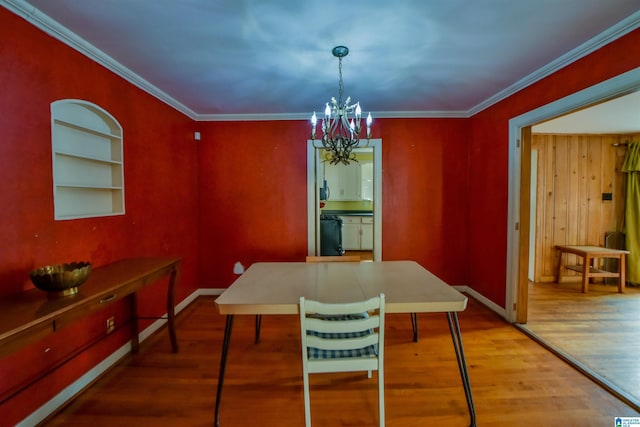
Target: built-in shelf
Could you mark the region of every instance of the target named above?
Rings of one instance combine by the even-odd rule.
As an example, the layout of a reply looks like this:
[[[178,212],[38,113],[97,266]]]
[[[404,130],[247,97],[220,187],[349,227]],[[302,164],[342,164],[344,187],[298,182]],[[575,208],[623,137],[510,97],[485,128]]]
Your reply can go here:
[[[55,219],[70,219],[124,214],[124,192],[122,128],[112,115],[95,104],[80,100],[61,100],[51,104],[52,122],[52,150]]]

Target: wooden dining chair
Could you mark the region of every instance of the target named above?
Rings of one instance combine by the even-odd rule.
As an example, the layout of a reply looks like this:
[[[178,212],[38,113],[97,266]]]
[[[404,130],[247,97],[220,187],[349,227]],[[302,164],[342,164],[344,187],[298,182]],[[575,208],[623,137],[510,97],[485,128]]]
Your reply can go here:
[[[309,374],[336,372],[348,372],[369,371],[378,370],[379,426],[383,427],[385,423],[384,396],[384,340],[385,298],[384,293],[378,296],[364,301],[340,304],[331,304],[300,298],[300,316],[304,398],[306,427],[311,427]]]

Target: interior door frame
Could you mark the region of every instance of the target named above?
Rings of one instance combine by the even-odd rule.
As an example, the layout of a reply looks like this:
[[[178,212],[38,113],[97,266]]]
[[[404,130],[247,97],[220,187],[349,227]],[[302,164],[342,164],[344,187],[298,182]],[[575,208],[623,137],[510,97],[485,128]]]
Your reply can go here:
[[[509,120],[509,158],[507,242],[506,284],[506,302],[505,313],[508,321],[518,323],[527,323],[528,267],[529,245],[529,187],[530,173],[525,175],[525,171],[530,169],[531,151],[526,132],[527,127],[568,113],[588,106],[602,102],[640,90],[640,67],[632,70],[513,118]]]
[[[308,255],[316,255],[319,245],[317,237],[319,228],[319,216],[317,211],[319,208],[319,187],[318,180],[319,150],[322,148],[319,141],[307,140],[307,187],[308,239]],[[382,139],[370,139],[366,147],[373,148],[374,172],[374,201],[373,206],[374,228],[374,242],[373,261],[382,261]]]

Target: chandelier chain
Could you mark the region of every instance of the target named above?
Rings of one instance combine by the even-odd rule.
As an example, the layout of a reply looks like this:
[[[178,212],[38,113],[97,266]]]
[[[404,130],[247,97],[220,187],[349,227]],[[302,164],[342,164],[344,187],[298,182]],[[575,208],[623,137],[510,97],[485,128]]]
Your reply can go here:
[[[344,87],[342,71],[342,59],[340,56],[339,61],[339,104],[341,107],[343,99]]]

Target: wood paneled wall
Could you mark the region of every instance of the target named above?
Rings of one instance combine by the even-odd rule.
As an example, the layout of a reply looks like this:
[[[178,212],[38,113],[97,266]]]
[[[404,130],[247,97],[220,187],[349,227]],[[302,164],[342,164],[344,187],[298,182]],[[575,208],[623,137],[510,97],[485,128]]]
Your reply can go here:
[[[535,253],[530,255],[535,257],[534,280],[538,282],[551,282],[555,280],[558,256],[553,246],[563,244],[604,246],[605,233],[612,231],[623,231],[624,219],[625,176],[620,170],[626,151],[626,145],[613,145],[635,140],[633,135],[563,135],[533,134],[532,139],[532,150],[538,151],[536,190]],[[612,193],[612,200],[603,200],[603,193]],[[576,263],[576,259],[569,259],[569,263]]]

